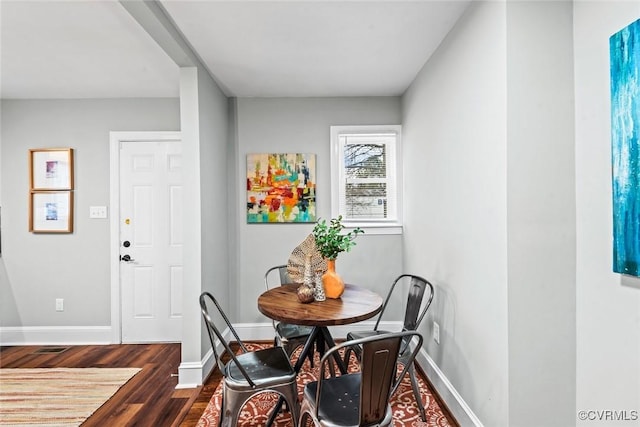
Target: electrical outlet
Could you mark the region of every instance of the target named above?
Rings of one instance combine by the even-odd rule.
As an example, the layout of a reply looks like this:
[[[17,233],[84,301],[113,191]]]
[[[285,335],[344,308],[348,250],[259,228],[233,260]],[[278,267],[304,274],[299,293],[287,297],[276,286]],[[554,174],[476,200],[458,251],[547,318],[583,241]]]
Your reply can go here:
[[[56,311],[60,311],[58,312],[64,311],[64,299],[60,298],[57,298],[55,302],[56,302]]]
[[[435,320],[433,323],[433,340],[438,344],[440,344],[440,329],[439,325]]]

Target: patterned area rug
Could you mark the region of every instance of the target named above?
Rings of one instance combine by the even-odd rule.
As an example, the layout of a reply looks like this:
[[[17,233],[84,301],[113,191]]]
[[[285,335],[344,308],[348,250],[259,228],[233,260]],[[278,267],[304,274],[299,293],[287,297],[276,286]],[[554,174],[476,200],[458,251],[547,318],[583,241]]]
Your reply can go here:
[[[109,399],[117,390],[139,372],[140,368],[35,368],[31,369],[0,369],[0,426],[78,426]]]
[[[418,374],[419,387],[427,418],[426,423],[421,420],[418,408],[414,398],[409,377],[405,376],[402,383],[392,398],[392,407],[394,415],[394,427],[447,427],[452,426],[427,385]],[[265,426],[271,411],[277,402],[278,395],[273,393],[262,393],[249,401],[244,407],[241,413],[237,427],[258,426]],[[222,382],[217,388],[196,427],[218,426],[222,392]],[[311,368],[308,360],[306,360],[297,378],[299,399],[301,399],[304,384],[316,380],[319,374],[319,358],[315,354],[314,368]],[[273,425],[277,427],[293,427],[290,412],[281,412],[277,417]],[[266,344],[246,343],[247,348],[251,351],[266,347]],[[353,359],[347,369],[351,372],[357,370],[357,363]],[[298,355],[294,355],[294,361]]]

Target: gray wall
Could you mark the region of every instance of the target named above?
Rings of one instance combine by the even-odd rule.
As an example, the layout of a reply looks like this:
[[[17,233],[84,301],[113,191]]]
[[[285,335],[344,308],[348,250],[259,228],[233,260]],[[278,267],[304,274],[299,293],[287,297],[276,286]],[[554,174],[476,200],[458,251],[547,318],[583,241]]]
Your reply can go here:
[[[577,312],[577,410],[608,409],[622,411],[640,410],[640,279],[612,273],[612,262],[611,149],[609,69],[609,37],[640,17],[640,1],[600,1],[596,2],[577,2],[574,6],[574,40],[576,113],[575,117],[576,141],[577,267],[577,290],[576,294]],[[588,419],[577,424],[583,426],[636,424],[639,422],[596,422]]]
[[[202,291],[209,291],[217,298],[227,312],[229,304],[229,288],[227,281],[230,259],[228,255],[227,232],[234,220],[229,218],[227,210],[228,201],[227,183],[229,179],[227,167],[229,111],[227,98],[204,69],[197,67],[184,67],[180,69],[181,109],[181,123],[183,146],[185,223],[184,280],[182,360],[180,382],[187,384],[197,382],[189,372],[189,368],[197,365],[210,348],[208,335],[201,319],[198,298]]]
[[[576,419],[576,303],[576,247],[575,166],[572,3],[563,1],[549,2],[522,1],[507,3],[507,192],[509,348],[509,426],[572,426]]]
[[[406,270],[425,275],[436,287],[434,301],[422,328],[427,352],[485,426],[506,426],[508,422],[508,382],[506,210],[506,119],[505,5],[501,2],[473,4],[423,69],[403,98],[403,121],[405,188],[405,223],[404,246]],[[440,324],[440,345],[431,339],[433,320]]]
[[[51,326],[110,326],[110,313],[109,220],[89,219],[88,210],[91,205],[109,206],[109,131],[161,130],[174,131],[179,129],[179,103],[177,99],[120,99],[116,100],[2,100],[1,144],[2,148],[1,170],[2,178],[2,262],[6,271],[0,275],[0,324],[4,327]],[[33,234],[28,232],[28,195],[29,189],[27,155],[29,148],[70,147],[75,149],[75,211],[74,230],[72,234],[53,235]],[[55,312],[55,298],[65,298],[65,311]]]
[[[403,99],[405,170],[414,171],[421,164],[425,174],[425,202],[412,197],[406,204],[405,262],[408,268],[421,264],[439,287],[430,320],[441,324],[441,345],[425,344],[429,353],[485,425],[620,425],[612,420],[578,420],[578,411],[637,411],[640,400],[640,280],[612,273],[611,155],[610,140],[609,37],[639,17],[640,2],[517,2],[474,5],[425,67]],[[428,242],[424,258],[415,253],[420,242]],[[408,179],[406,189],[409,195],[419,186]]]
[[[237,101],[238,122],[237,127],[238,149],[236,182],[246,182],[246,154],[251,153],[276,152],[292,152],[317,153],[317,211],[319,216],[327,219],[331,216],[330,201],[330,125],[397,124],[401,122],[399,97],[383,97],[379,98],[332,98],[302,99],[286,98],[262,99],[244,98]],[[264,291],[263,276],[268,268],[274,265],[286,263],[292,251],[312,230],[314,224],[248,224],[241,218],[239,225],[238,245],[239,259],[239,280],[233,285],[236,298],[236,320],[242,322],[266,322],[266,318],[258,312],[255,300]],[[391,282],[402,270],[402,260],[401,235],[379,236],[365,234],[358,237],[356,246],[348,253],[341,254],[335,266],[345,281],[364,285],[384,295]],[[246,193],[242,186],[237,197],[238,210],[244,215],[246,209]]]
[[[236,201],[236,193],[229,190],[233,188],[230,182],[230,169],[228,160],[229,140],[228,128],[229,124],[229,101],[209,75],[203,70],[199,70],[200,157],[200,193],[202,224],[201,244],[202,252],[202,290],[211,291],[220,301],[228,313],[232,301],[231,297],[234,287],[229,279],[230,262],[235,259],[234,253],[230,251],[229,236],[228,231],[234,229],[239,219],[228,214],[228,206]],[[209,349],[209,338],[204,327],[202,333],[203,346],[202,355]],[[198,324],[202,324],[198,311],[197,300],[193,300],[191,311],[195,312]]]

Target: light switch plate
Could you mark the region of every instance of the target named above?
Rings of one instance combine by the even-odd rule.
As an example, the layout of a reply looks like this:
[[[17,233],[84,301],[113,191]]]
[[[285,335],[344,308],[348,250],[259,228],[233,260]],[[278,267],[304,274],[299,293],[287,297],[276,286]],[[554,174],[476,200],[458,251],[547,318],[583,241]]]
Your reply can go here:
[[[102,219],[107,218],[107,207],[105,206],[90,206],[89,211],[89,217],[91,218],[95,218]]]

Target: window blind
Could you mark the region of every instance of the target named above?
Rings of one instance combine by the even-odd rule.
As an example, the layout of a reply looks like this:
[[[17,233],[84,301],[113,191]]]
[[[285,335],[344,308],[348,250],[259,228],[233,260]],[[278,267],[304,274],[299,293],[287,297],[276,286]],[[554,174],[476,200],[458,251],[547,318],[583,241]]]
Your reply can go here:
[[[345,220],[368,221],[397,220],[397,197],[395,177],[395,147],[396,133],[362,134],[341,133],[339,137],[340,152],[342,153],[341,172],[342,185],[339,199],[340,207],[340,212],[344,212]]]

